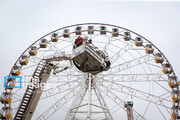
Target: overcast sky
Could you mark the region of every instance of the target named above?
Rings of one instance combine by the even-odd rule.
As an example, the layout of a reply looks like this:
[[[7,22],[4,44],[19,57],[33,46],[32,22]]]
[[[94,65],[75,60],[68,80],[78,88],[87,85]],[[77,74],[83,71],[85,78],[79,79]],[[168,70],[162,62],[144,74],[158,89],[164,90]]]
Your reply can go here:
[[[129,2],[121,1],[102,1],[104,0],[96,1],[76,1],[44,0],[0,0],[0,38],[1,44],[0,51],[0,94],[3,90],[3,77],[9,73],[11,68],[17,59],[26,48],[30,46],[33,42],[41,37],[46,34],[54,30],[65,26],[74,24],[91,22],[100,23],[105,23],[117,25],[134,31],[138,33],[148,39],[158,47],[164,54],[168,59],[173,67],[177,76],[180,76],[180,55],[179,51],[180,47],[180,37],[179,39],[180,31],[180,2],[159,2],[127,1]]]

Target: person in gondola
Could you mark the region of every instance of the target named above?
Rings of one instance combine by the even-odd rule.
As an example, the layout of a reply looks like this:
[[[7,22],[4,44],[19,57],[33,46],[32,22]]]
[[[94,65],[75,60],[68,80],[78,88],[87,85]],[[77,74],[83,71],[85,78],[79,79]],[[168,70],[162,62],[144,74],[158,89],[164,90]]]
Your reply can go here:
[[[75,43],[76,47],[77,47],[83,44],[83,38],[79,36],[77,36],[79,37],[75,39]]]

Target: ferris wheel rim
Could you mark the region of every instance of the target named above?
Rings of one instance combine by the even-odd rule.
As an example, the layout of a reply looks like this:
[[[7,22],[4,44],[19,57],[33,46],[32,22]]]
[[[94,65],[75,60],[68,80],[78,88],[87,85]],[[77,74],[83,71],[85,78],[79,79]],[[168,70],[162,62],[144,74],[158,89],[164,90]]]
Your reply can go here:
[[[149,43],[153,45],[163,56],[166,60],[168,64],[170,64],[174,77],[176,75],[174,70],[171,64],[167,58],[160,49],[156,46],[150,41],[143,36],[133,31],[126,28],[115,25],[102,23],[79,23],[81,24],[76,24],[70,25],[60,28],[48,33],[45,35],[41,37],[30,45],[18,58],[11,69],[9,74],[9,76],[14,67],[17,63],[18,61],[26,51],[29,51],[27,50],[31,48],[31,46],[32,46],[38,42],[42,39],[49,35],[58,31],[61,30],[72,27],[83,25],[103,25],[108,26],[115,27],[126,30],[135,34],[140,37],[141,37]]]

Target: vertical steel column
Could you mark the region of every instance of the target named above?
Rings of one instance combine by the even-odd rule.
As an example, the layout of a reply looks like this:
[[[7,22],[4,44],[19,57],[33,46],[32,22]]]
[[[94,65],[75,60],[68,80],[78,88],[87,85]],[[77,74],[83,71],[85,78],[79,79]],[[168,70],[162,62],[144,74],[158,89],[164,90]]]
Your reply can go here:
[[[88,76],[88,83],[87,81],[88,87],[88,105],[87,110],[88,108],[87,113],[87,120],[91,120],[91,108],[92,94],[92,74],[89,73]]]

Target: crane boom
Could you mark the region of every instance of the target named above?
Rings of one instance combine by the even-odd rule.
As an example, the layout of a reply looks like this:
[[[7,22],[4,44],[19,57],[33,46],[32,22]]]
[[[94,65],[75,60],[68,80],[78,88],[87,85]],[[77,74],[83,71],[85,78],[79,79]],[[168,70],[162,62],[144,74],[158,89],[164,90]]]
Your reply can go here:
[[[50,62],[56,61],[69,60],[71,64],[71,60],[68,54],[67,56],[59,54],[61,55],[56,56],[52,55],[48,56],[39,62],[39,63],[36,68],[32,77],[33,78],[29,84],[24,95],[20,105],[18,109],[14,118],[14,120],[30,120],[32,117],[37,105],[40,98],[42,94],[43,90],[44,87],[39,84],[46,84],[47,81],[49,77],[52,70],[52,69],[56,69],[58,67],[53,64]],[[69,67],[66,66],[65,68],[59,71],[56,71],[56,73],[61,72],[64,70],[65,70]],[[35,87],[38,83],[39,85],[39,87]],[[32,86],[29,86],[30,85]]]

